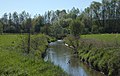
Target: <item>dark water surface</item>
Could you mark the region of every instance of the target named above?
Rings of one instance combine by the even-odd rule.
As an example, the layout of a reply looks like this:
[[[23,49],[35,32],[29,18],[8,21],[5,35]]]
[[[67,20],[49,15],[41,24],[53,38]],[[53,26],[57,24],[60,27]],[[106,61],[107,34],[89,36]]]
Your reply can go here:
[[[50,61],[54,63],[54,65],[58,65],[59,66],[66,72],[71,76],[106,76],[102,74],[101,73],[96,71],[92,69],[87,65],[81,62],[80,61],[79,59],[73,56],[73,51],[69,48],[65,46],[62,40],[58,40],[58,41],[50,43],[49,46],[49,48],[47,50],[47,56],[45,57],[45,61]]]

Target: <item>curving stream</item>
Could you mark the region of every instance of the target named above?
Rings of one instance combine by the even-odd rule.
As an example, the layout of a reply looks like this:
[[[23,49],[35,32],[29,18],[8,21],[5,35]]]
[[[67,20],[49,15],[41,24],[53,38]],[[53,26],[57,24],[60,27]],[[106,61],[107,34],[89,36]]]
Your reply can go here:
[[[71,76],[106,76],[104,75],[103,74],[92,69],[88,66],[85,64],[81,62],[80,61],[79,59],[73,56],[73,53],[71,49],[65,46],[62,40],[59,40],[55,42],[51,42],[49,45],[49,48],[47,50],[47,54],[44,60],[46,61],[50,61],[51,62],[55,64],[53,65],[57,65],[59,66],[66,72]]]

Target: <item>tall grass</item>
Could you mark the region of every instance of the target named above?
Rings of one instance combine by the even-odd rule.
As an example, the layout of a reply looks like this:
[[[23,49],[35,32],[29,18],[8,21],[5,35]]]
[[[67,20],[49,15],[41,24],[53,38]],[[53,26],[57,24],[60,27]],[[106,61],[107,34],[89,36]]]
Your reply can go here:
[[[23,51],[20,46],[21,40],[21,36],[24,37],[26,36],[24,35],[20,35],[22,36],[15,34],[17,35],[13,35],[9,34],[10,35],[0,35],[0,76],[66,76],[67,74],[62,70],[60,69],[62,68],[53,65],[52,63],[48,62],[44,62],[44,61],[41,57],[40,55],[39,58],[35,59],[35,56],[31,56],[31,54],[25,55],[24,55],[22,51]],[[39,35],[39,39],[43,39],[40,41],[36,41],[41,43],[40,44],[39,49],[36,50],[39,50],[40,52],[44,52],[46,47],[44,47],[48,44],[47,41],[47,37],[44,36],[46,35]],[[32,39],[35,40],[36,36],[32,35]],[[31,46],[34,47],[34,44]],[[38,53],[39,55],[42,53]],[[33,52],[33,49],[32,50]]]
[[[107,75],[111,76],[116,75],[114,76],[119,76],[120,74],[119,75],[120,71],[120,34],[94,34],[96,35],[92,34],[94,35],[82,35],[81,38],[81,47],[79,49],[79,56],[81,60],[86,62],[90,65],[95,69],[103,72]]]
[[[79,41],[79,49],[78,47],[79,56],[80,60],[86,63],[92,67],[92,68],[96,70],[101,71],[105,74],[109,76],[120,76],[120,34],[94,34],[90,35],[82,35]],[[70,46],[72,46],[69,40],[70,39],[72,38],[66,37],[65,40]],[[74,39],[70,41],[75,41]]]

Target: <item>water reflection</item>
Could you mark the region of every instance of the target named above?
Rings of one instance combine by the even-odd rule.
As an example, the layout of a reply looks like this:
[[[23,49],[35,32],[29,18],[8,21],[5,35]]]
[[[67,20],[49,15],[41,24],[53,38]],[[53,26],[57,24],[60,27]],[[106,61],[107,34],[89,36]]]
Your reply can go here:
[[[60,41],[53,42],[48,45],[50,46],[47,50],[47,56],[45,57],[45,61],[50,61],[54,63],[54,64],[59,66],[71,76],[104,76],[104,75],[98,72],[91,69],[86,65],[82,63],[79,61],[78,60],[80,59],[75,58],[72,53],[72,50],[65,46],[63,42],[64,41],[58,40]]]

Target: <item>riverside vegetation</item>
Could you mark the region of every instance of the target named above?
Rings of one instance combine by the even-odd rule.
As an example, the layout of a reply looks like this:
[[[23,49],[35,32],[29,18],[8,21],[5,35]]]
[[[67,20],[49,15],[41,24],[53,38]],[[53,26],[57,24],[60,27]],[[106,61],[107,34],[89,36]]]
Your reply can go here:
[[[93,34],[91,35],[81,35],[81,37],[77,43],[79,43],[78,51],[78,55],[81,61],[85,62],[86,63],[94,69],[98,71],[100,71],[104,73],[105,75],[112,76],[119,76],[120,74],[120,34]],[[75,38],[73,38],[70,36],[69,36],[64,39],[66,43],[70,46],[74,45],[73,44],[75,45],[76,43],[74,39]]]
[[[66,73],[63,72],[60,67],[56,66],[55,67],[52,63],[48,62],[44,62],[44,61],[41,55],[42,55],[42,54],[45,50],[48,44],[48,40],[51,41],[49,40],[54,40],[54,39],[42,34],[36,35],[32,35],[31,38],[31,52],[28,54],[25,53],[25,49],[24,48],[26,47],[26,43],[23,42],[27,41],[24,39],[28,36],[24,35],[17,35],[19,34],[12,35],[6,34],[8,35],[0,35],[0,75],[3,76],[66,76]],[[35,43],[32,43],[33,42]]]
[[[65,9],[61,10],[58,9],[54,11],[52,10],[45,12],[44,15],[37,14],[31,18],[31,14],[25,11],[20,12],[22,13],[17,13],[16,11],[12,13],[4,13],[2,17],[0,19],[0,51],[0,74],[3,75],[8,75],[6,74],[13,75],[13,74],[20,75],[30,75],[34,74],[39,75],[39,74],[44,75],[54,75],[58,76],[62,74],[63,72],[64,71],[59,72],[58,67],[51,65],[51,63],[47,63],[43,62],[44,53],[46,48],[48,44],[48,42],[52,42],[50,37],[54,37],[58,39],[64,39],[66,43],[67,43],[75,50],[73,54],[78,54],[79,57],[81,61],[85,62],[95,69],[102,72],[106,75],[113,76],[120,76],[120,35],[118,34],[110,34],[112,33],[120,33],[120,0],[101,0],[101,2],[98,2],[94,1],[86,8],[82,11],[77,8],[73,7],[70,11]],[[19,33],[15,35],[8,34],[9,33]],[[34,34],[38,34],[42,33],[46,35],[36,35]],[[26,34],[24,33],[29,33],[29,38]],[[93,34],[91,35],[82,35],[84,34]],[[23,35],[17,35],[19,34],[25,34]],[[27,51],[30,54],[26,54]],[[109,33],[109,34],[105,34],[105,33]],[[27,46],[31,43],[31,45]],[[58,71],[54,71],[57,69]],[[14,70],[17,69],[19,70]]]

